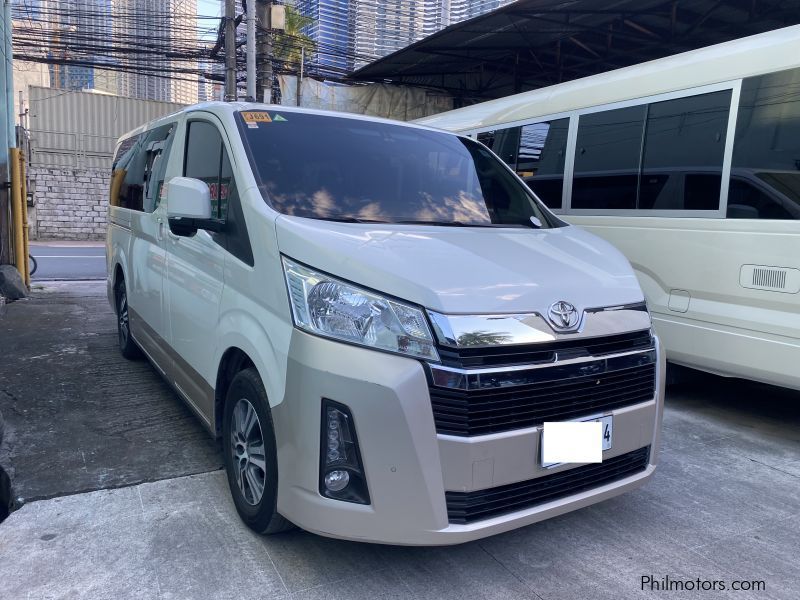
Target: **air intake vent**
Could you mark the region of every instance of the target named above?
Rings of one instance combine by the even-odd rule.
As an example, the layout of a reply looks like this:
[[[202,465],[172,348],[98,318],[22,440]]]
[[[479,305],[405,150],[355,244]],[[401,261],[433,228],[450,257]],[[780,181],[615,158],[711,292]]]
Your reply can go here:
[[[786,281],[786,271],[782,270],[761,268],[754,268],[752,276],[752,283],[754,287],[762,287],[783,290],[785,289]]]
[[[755,265],[743,265],[740,274],[740,285],[747,288],[788,293],[798,293],[800,290],[800,270],[791,268],[776,267]]]

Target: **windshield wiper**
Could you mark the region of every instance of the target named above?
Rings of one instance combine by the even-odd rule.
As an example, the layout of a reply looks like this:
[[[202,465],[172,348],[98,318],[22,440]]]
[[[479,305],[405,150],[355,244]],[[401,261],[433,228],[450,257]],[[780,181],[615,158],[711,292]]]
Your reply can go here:
[[[390,224],[390,221],[369,219],[362,219],[354,217],[346,216],[339,217],[310,217],[316,219],[328,221],[348,223],[375,224]]]
[[[391,222],[398,224],[421,225],[425,225],[449,227],[496,227],[497,225],[490,223],[470,223],[453,221],[449,222],[443,222],[424,220],[398,220]]]
[[[391,223],[405,224],[424,225],[451,227],[471,227],[494,228],[519,227],[525,227],[537,229],[543,227],[537,218],[537,223],[530,220],[526,221],[499,223],[473,223],[453,221],[449,222],[443,222],[420,220],[406,220],[392,221]]]

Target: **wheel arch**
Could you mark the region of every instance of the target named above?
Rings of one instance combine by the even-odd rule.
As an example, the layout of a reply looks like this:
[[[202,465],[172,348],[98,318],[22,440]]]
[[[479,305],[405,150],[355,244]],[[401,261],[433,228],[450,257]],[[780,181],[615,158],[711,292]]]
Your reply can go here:
[[[111,255],[109,259],[109,265],[107,279],[107,293],[109,301],[116,313],[116,292],[118,284],[120,280],[129,281],[127,270],[127,254],[123,244],[115,243],[112,247]]]
[[[219,362],[215,384],[214,427],[216,436],[220,438],[222,431],[222,421],[225,398],[230,385],[237,373],[248,368],[257,368],[250,356],[242,349],[235,346],[231,346],[225,350]]]

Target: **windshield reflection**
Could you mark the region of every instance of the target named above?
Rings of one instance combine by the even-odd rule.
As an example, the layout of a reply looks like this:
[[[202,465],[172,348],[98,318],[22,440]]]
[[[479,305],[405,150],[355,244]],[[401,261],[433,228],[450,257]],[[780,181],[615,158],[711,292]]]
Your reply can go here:
[[[548,226],[549,220],[530,191],[506,166],[481,144],[452,134],[398,124],[302,113],[269,111],[272,121],[245,125],[240,114],[239,122],[262,193],[270,205],[283,214],[321,219],[395,223],[416,222],[439,224],[488,225],[529,223],[532,216]]]

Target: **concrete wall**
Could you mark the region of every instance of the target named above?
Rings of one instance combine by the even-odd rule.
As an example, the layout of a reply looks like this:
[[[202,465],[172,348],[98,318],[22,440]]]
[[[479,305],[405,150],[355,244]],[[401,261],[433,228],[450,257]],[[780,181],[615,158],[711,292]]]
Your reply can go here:
[[[47,240],[57,239],[70,240],[100,240],[105,238],[106,231],[109,169],[70,168],[34,167],[29,169],[29,179],[35,200],[35,207],[29,211],[30,234],[32,239]]]

